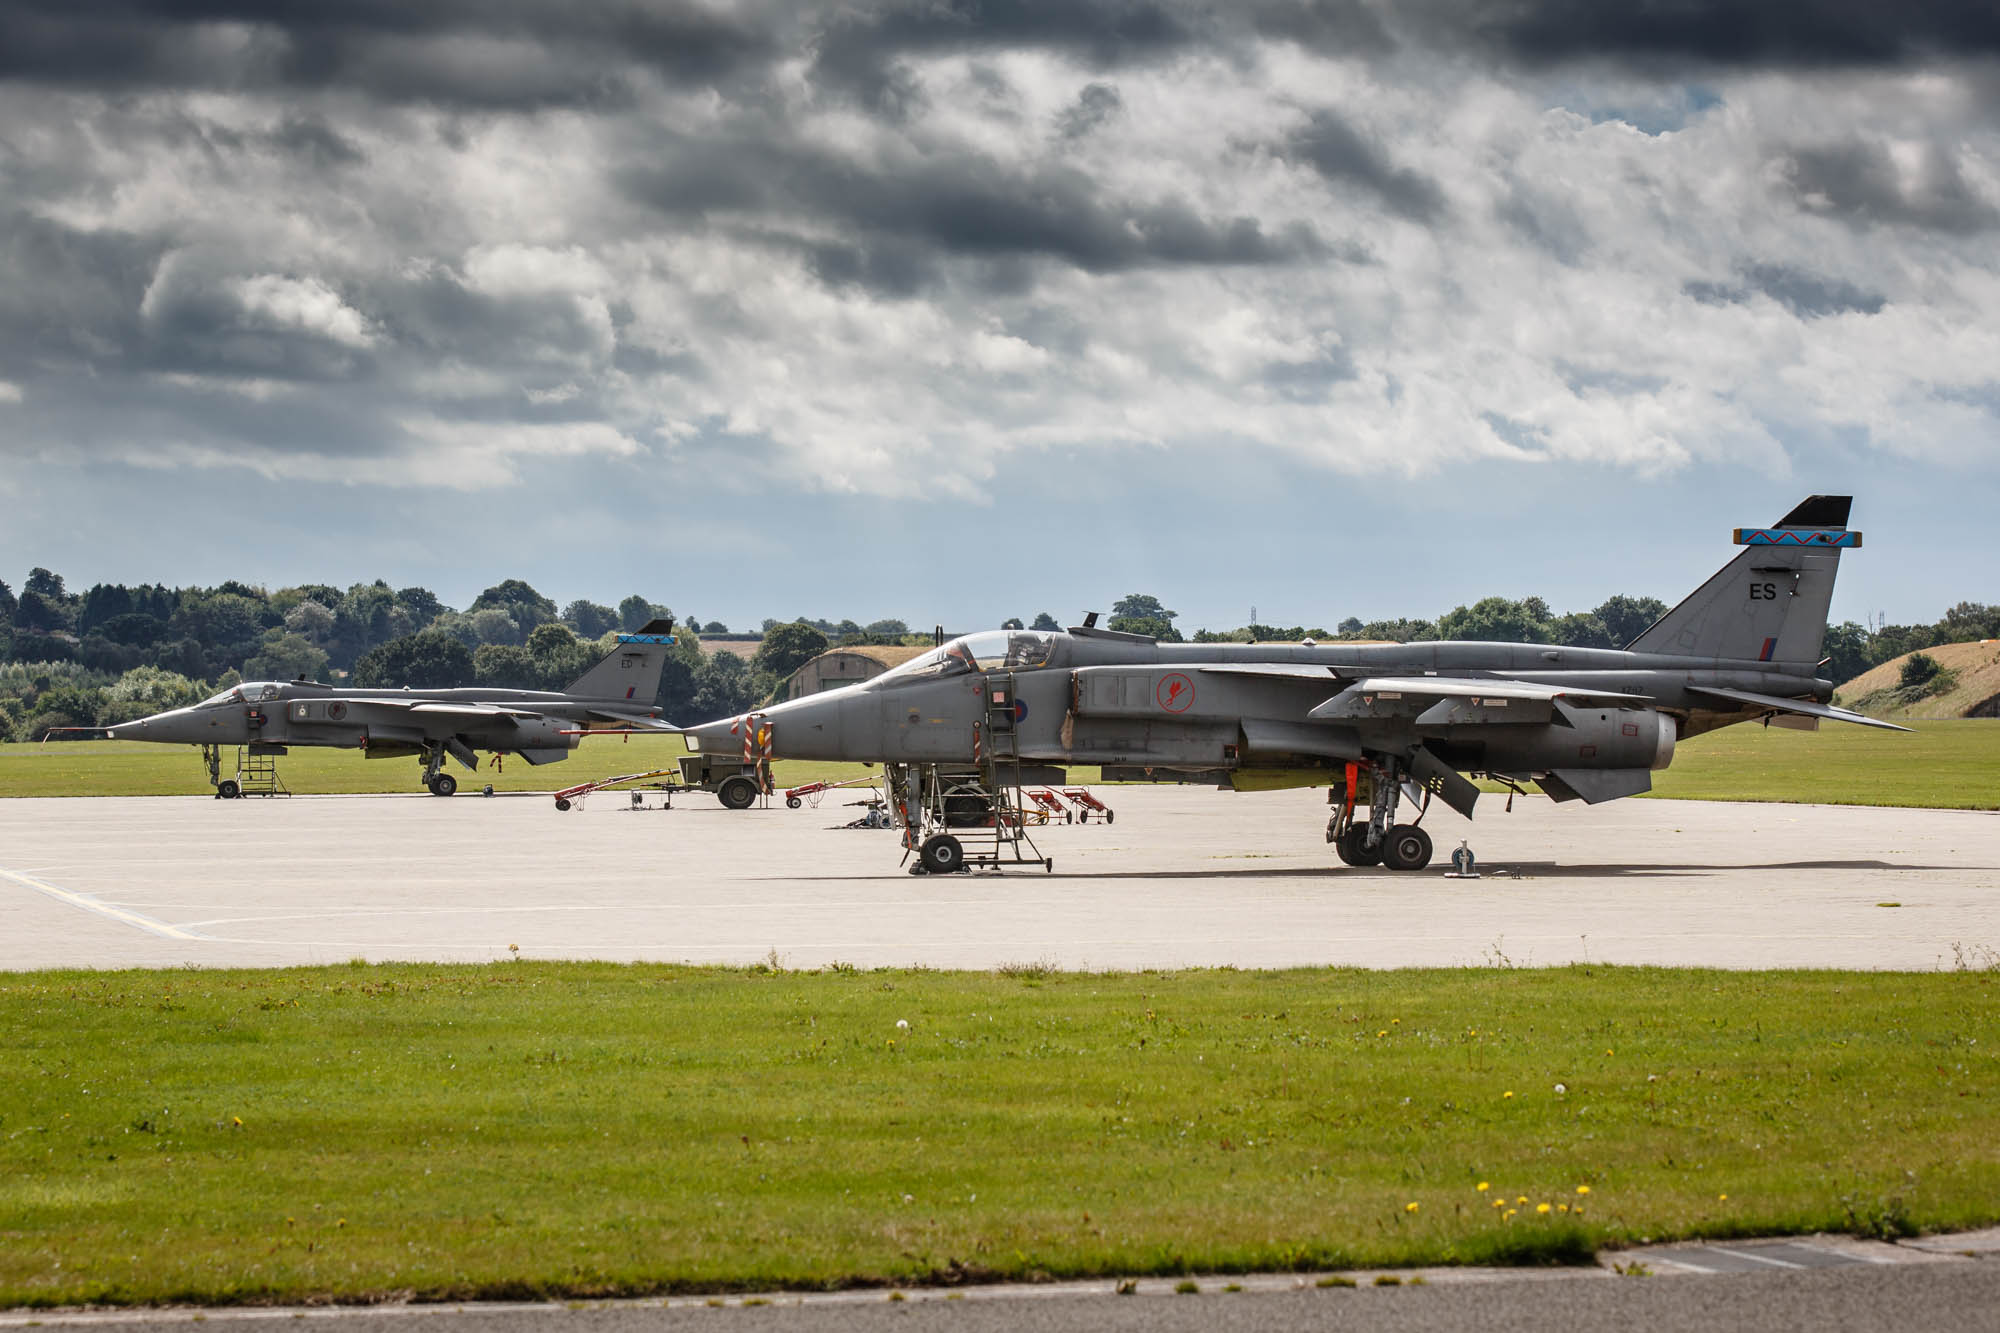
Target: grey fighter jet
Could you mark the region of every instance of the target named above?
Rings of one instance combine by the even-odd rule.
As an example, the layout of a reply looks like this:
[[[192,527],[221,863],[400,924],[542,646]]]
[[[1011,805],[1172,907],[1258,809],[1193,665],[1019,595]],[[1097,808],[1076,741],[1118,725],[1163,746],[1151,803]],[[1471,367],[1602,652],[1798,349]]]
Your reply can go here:
[[[1004,830],[1025,822],[1001,795],[1025,766],[1102,765],[1106,776],[1208,781],[1239,791],[1326,785],[1333,810],[1326,833],[1342,862],[1415,871],[1430,862],[1433,841],[1416,819],[1398,820],[1404,802],[1427,809],[1432,796],[1470,818],[1483,776],[1514,787],[1532,781],[1556,801],[1602,802],[1647,791],[1682,739],[1744,721],[1815,730],[1822,720],[1890,726],[1830,705],[1832,685],[1816,673],[1840,554],[1862,543],[1847,526],[1851,497],[1812,496],[1770,528],[1738,529],[1736,558],[1622,650],[1479,642],[1402,644],[1169,644],[1085,625],[1059,633],[1004,631],[967,635],[867,682],[688,731],[689,748],[727,751],[749,736],[767,756],[883,763],[905,847],[921,851],[919,869],[960,869],[966,856],[953,825]]]
[[[242,795],[241,778],[221,775],[221,751],[224,746],[241,747],[261,756],[281,754],[290,746],[361,748],[368,758],[420,757],[424,783],[434,795],[452,796],[458,783],[443,767],[447,755],[476,771],[478,750],[515,755],[534,765],[562,761],[590,731],[669,731],[654,702],[667,651],[674,643],[671,619],[650,621],[637,633],[619,635],[617,649],[560,692],[486,688],[350,689],[304,681],[243,683],[192,707],[173,710],[106,729],[111,739],[199,745],[218,798]]]

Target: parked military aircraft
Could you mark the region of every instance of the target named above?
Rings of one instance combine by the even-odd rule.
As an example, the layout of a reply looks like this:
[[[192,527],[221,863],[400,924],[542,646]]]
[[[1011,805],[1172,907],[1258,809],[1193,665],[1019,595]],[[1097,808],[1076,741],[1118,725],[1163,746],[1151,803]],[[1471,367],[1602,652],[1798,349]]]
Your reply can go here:
[[[246,746],[255,756],[282,754],[288,746],[363,748],[366,758],[420,757],[424,783],[434,795],[452,796],[458,783],[443,767],[446,755],[477,771],[477,750],[516,755],[535,765],[565,760],[584,734],[594,730],[668,730],[654,702],[668,648],[674,643],[670,618],[650,622],[637,633],[619,635],[617,649],[560,692],[486,688],[352,689],[304,681],[243,683],[192,707],[169,711],[106,729],[112,739],[200,745],[217,797],[232,798],[242,794],[241,778],[221,776],[221,748]]]
[[[1467,774],[1513,785],[1533,781],[1557,801],[1601,802],[1649,790],[1652,773],[1669,766],[1678,740],[1744,721],[1816,730],[1820,720],[1891,726],[1829,705],[1833,687],[1816,673],[1840,553],[1861,546],[1861,534],[1847,529],[1851,497],[1812,496],[1771,527],[1737,530],[1741,554],[1622,650],[1482,642],[1425,642],[1397,645],[1169,644],[1085,625],[1059,633],[1000,631],[963,636],[868,682],[777,705],[744,718],[689,729],[689,748],[731,750],[740,743],[774,757],[884,763],[894,810],[925,870],[963,867],[950,802],[964,810],[970,784],[997,793],[1021,764],[1102,764],[1106,777],[1191,777],[1241,791],[1325,784],[1335,809],[1326,833],[1344,863],[1414,871],[1430,862],[1433,842],[1417,821],[1397,822],[1400,800],[1427,807],[1432,795],[1469,818],[1480,791]],[[983,823],[1002,828],[1013,816],[995,801]]]

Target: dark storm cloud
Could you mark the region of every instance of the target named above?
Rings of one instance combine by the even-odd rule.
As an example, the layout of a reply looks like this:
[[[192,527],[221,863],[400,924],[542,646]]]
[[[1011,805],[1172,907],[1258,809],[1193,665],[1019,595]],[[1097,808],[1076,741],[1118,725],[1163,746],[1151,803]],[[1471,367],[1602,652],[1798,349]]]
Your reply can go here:
[[[414,5],[391,0],[160,0],[78,6],[51,0],[12,0],[0,9],[0,78],[104,90],[164,87],[231,90],[339,88],[392,101],[415,100],[493,109],[602,102],[617,95],[613,79],[625,69],[646,69],[675,84],[715,84],[769,61],[782,47],[775,29],[713,13],[701,5],[548,5],[529,0],[436,0]]]
[[[136,361],[142,337],[137,310],[165,244],[112,231],[80,231],[50,220],[8,210],[0,216],[0,348],[0,368],[36,364],[57,367],[86,363],[109,366]]]
[[[999,50],[1033,50],[1060,53],[1092,69],[1111,69],[1163,59],[1199,43],[1210,24],[1195,7],[1138,0],[943,0],[939,3],[890,4],[863,9],[832,22],[817,38],[813,75],[821,86],[845,92],[876,108],[908,107],[912,92],[900,76],[896,63],[904,58]]]
[[[1935,59],[2000,55],[2000,7],[1983,0],[1718,0],[1429,0],[1395,10],[1398,32],[1432,44],[1470,42],[1529,66],[1593,59],[1646,65],[1683,64],[1792,68],[1901,66]]]
[[[1705,304],[1739,304],[1758,294],[1770,297],[1798,317],[1808,319],[1844,313],[1878,314],[1887,300],[1847,282],[1780,264],[1751,264],[1742,269],[1740,283],[1695,281],[1684,284],[1684,289],[1692,298]]]
[[[1058,114],[1055,127],[1058,137],[1067,140],[1083,138],[1115,118],[1123,109],[1122,99],[1115,85],[1092,83],[1082,89],[1075,102]]]
[[[1316,111],[1285,147],[1286,156],[1310,166],[1335,186],[1357,186],[1377,196],[1390,209],[1413,220],[1428,221],[1441,214],[1445,198],[1434,182],[1417,172],[1395,166],[1381,147],[1369,141],[1332,111]]]
[[[1900,225],[1961,234],[1988,230],[2000,222],[2000,212],[1966,180],[1953,149],[1936,143],[1928,146],[1914,172],[1903,171],[1884,144],[1856,138],[1843,143],[1795,148],[1780,158],[1778,168],[1796,204],[1802,209],[1859,226]]]
[[[664,165],[633,169],[625,180],[631,196],[656,209],[678,215],[758,214],[767,234],[782,234],[772,219],[790,216],[849,233],[838,244],[812,243],[813,262],[837,281],[858,282],[877,270],[889,291],[907,291],[924,276],[924,253],[888,256],[879,247],[916,245],[941,257],[980,259],[1013,255],[1055,259],[1094,273],[1153,266],[1286,264],[1323,256],[1327,249],[1304,223],[1267,233],[1255,217],[1205,217],[1184,200],[1123,201],[1107,197],[1101,184],[1082,171],[1051,164],[1009,165],[962,151],[884,170],[762,142],[677,144]]]

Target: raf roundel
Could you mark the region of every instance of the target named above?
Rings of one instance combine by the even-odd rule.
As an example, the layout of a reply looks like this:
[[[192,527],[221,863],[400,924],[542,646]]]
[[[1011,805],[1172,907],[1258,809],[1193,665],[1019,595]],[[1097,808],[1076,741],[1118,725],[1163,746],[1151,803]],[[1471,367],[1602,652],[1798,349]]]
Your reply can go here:
[[[1193,683],[1189,676],[1176,672],[1162,677],[1156,689],[1156,701],[1164,711],[1175,713],[1183,712],[1193,705],[1195,694]]]

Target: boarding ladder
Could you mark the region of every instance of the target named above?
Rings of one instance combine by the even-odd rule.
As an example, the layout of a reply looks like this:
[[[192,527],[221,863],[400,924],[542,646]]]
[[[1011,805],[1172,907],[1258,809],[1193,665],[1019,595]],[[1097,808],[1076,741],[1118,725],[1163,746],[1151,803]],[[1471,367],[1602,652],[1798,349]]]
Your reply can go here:
[[[243,796],[287,796],[291,794],[280,778],[277,770],[276,755],[283,752],[281,747],[254,744],[238,750],[236,776],[239,794]]]

